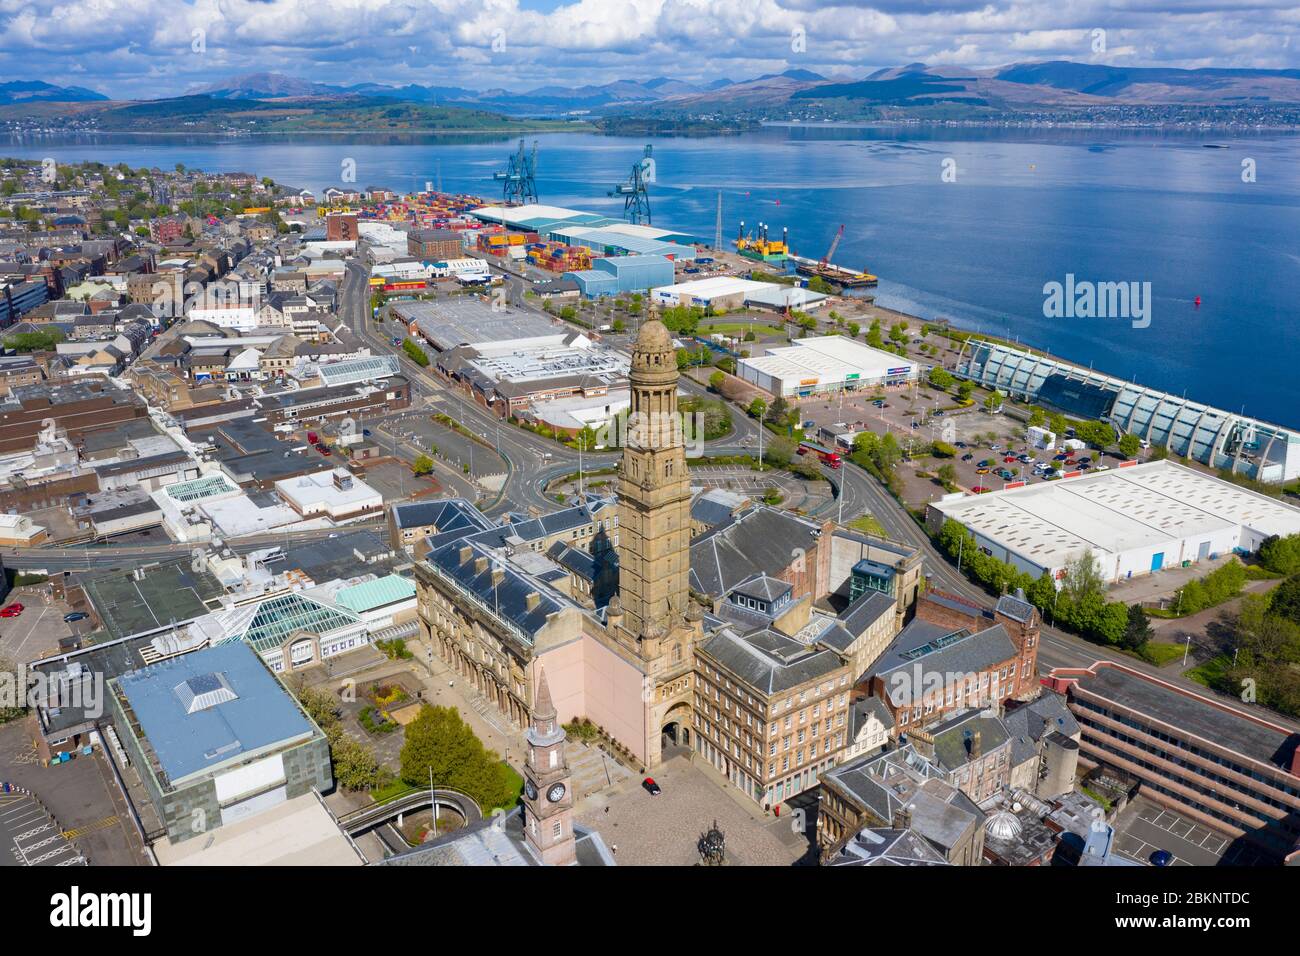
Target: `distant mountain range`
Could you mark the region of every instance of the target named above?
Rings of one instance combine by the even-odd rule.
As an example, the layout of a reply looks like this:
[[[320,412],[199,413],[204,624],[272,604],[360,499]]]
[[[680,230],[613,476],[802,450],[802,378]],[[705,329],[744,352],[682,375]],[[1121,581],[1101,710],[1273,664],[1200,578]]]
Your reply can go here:
[[[62,87],[39,81],[14,81],[0,83],[0,104],[10,104],[30,102],[79,102],[108,100],[106,96],[91,90],[79,87]]]
[[[809,70],[789,70],[782,74],[772,74],[749,81],[718,80],[704,86],[660,76],[646,81],[620,80],[600,85],[589,85],[573,88],[551,84],[519,93],[502,89],[475,90],[459,87],[409,85],[398,87],[369,83],[341,86],[307,81],[274,73],[247,74],[204,86],[193,92],[218,98],[268,100],[355,96],[488,109],[514,115],[579,113],[713,95],[727,90],[770,89],[779,93],[806,84],[827,82],[826,78]]]
[[[597,115],[617,118],[698,115],[720,116],[811,113],[827,119],[901,115],[973,116],[1041,110],[1081,110],[1112,106],[1209,108],[1300,104],[1300,70],[1132,68],[1049,60],[980,70],[915,64],[878,70],[853,81],[835,80],[807,69],[792,69],[744,80],[721,79],[704,85],[663,77],[642,81],[624,80],[573,88],[549,85],[521,92],[412,85],[397,87],[371,83],[341,86],[306,81],[271,73],[253,74],[210,85],[201,91],[217,98],[271,100],[357,96],[491,110],[513,116]]]
[[[61,116],[104,129],[155,129],[165,122],[201,129],[486,129],[537,118],[597,119],[608,129],[687,130],[750,124],[765,120],[932,119],[1003,119],[1029,115],[1122,117],[1168,110],[1196,113],[1234,108],[1283,111],[1286,123],[1300,123],[1300,70],[1131,68],[1050,60],[977,70],[915,63],[876,71],[854,80],[833,79],[803,68],[743,80],[721,79],[703,85],[665,77],[572,87],[548,85],[520,92],[501,89],[476,90],[455,86],[320,83],[271,72],[248,74],[209,84],[184,96],[133,102],[114,102],[94,91],[33,81],[0,83],[0,118],[50,123]]]

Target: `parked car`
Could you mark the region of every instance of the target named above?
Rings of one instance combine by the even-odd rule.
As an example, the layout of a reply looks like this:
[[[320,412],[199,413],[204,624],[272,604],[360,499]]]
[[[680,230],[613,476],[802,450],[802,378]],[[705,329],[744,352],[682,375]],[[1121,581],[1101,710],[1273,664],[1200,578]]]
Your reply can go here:
[[[0,617],[9,618],[20,616],[24,609],[23,605],[19,604],[12,604],[0,609]]]
[[[1004,463],[1013,463],[1018,461],[1017,457],[1013,455],[1007,455],[1003,457]]]
[[[973,460],[974,454],[968,453],[961,457],[961,461],[965,462]]]
[[[971,489],[974,493],[979,494],[986,493],[992,491],[992,489],[987,487],[981,486],[975,486]]]
[[[642,783],[642,787],[652,796],[656,796],[661,794],[661,788],[652,777],[646,777]]]
[[[980,467],[975,470],[978,475],[984,475],[990,473],[990,467]]]
[[[88,618],[89,615],[85,612],[75,611],[64,615],[63,620],[67,623],[73,623]]]
[[[986,468],[991,467],[992,463],[992,459],[984,459],[978,462],[978,467]]]
[[[1172,865],[1174,859],[1173,854],[1166,850],[1158,849],[1150,853],[1149,860],[1152,866],[1164,867]]]
[[[330,456],[332,453],[329,447],[322,443],[317,443],[315,446],[319,453],[325,456]]]
[[[958,441],[954,443],[956,448],[964,449],[968,447],[966,443],[962,441]]]

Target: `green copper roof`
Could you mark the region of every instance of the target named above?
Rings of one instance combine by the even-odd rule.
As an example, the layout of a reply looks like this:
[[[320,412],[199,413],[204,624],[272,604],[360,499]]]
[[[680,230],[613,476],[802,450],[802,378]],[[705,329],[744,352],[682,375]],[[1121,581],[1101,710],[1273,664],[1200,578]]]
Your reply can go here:
[[[394,574],[390,574],[375,580],[341,589],[336,593],[335,598],[340,605],[358,614],[394,603],[411,599],[416,595],[415,584],[407,578]]]

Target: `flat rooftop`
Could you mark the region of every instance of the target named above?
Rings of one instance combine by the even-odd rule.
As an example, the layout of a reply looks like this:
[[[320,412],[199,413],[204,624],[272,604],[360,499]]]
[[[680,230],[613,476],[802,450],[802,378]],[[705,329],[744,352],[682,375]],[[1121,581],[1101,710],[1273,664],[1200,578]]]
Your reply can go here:
[[[172,786],[233,763],[241,763],[273,749],[306,740],[319,733],[249,645],[235,642],[172,658],[118,678],[118,692],[129,703],[144,738]]]
[[[270,809],[209,832],[203,840],[195,839],[174,843],[162,838],[152,848],[161,866],[359,866],[366,862],[315,794],[307,793],[284,802]]]
[[[442,352],[464,345],[476,346],[518,340],[567,335],[566,329],[537,314],[517,309],[495,310],[490,302],[474,296],[461,296],[433,301],[395,303],[391,312],[407,325],[414,322],[426,338]]]
[[[847,336],[820,336],[796,340],[789,346],[767,350],[767,355],[741,360],[743,364],[769,375],[783,379],[814,377],[831,381],[840,381],[854,375],[870,378],[881,377],[893,370],[910,370],[916,366],[915,362],[855,341]]]
[[[1078,686],[1088,692],[1139,712],[1188,734],[1229,749],[1258,762],[1289,770],[1300,735],[1284,728],[1249,716],[1189,691],[1183,691],[1107,662],[1100,662],[1078,679]]]
[[[979,534],[1044,567],[1059,567],[1084,550],[1115,554],[1242,526],[1267,534],[1285,535],[1300,532],[1300,508],[1169,461],[1157,461],[1054,481],[934,503],[934,508]]]
[[[80,583],[111,639],[121,638],[202,616],[210,610],[207,604],[226,593],[219,580],[206,570],[193,570],[187,557],[181,560],[148,568],[116,571],[84,579]]]

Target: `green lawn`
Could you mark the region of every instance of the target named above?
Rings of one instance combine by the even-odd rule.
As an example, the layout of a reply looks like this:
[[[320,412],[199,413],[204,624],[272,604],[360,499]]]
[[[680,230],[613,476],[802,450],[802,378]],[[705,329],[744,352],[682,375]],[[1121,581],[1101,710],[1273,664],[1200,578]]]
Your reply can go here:
[[[1151,641],[1146,644],[1138,656],[1156,666],[1164,666],[1182,657],[1185,648],[1184,644]]]
[[[1209,688],[1214,687],[1231,665],[1231,658],[1227,655],[1220,655],[1184,672],[1184,676]]]
[[[873,535],[879,537],[886,537],[885,529],[877,519],[870,515],[863,515],[848,522],[847,526],[851,529],[867,534]]]

